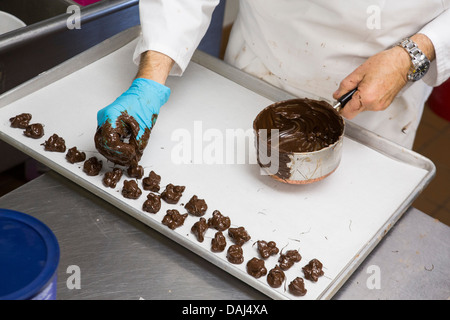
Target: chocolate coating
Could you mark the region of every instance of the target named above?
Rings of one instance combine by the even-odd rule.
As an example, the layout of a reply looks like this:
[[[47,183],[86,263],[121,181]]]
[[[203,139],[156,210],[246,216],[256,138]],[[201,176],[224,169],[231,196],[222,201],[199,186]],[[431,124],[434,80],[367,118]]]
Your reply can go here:
[[[97,159],[96,157],[92,157],[90,158],[84,162],[83,169],[83,170],[86,174],[90,176],[94,176],[98,175],[102,168],[102,161]]]
[[[44,130],[43,125],[39,123],[35,123],[27,126],[24,131],[24,135],[35,139],[41,138],[44,134]]]
[[[244,244],[245,242],[249,241],[251,237],[245,229],[244,227],[240,227],[236,228],[229,228],[228,230],[228,234],[235,243],[240,246]]]
[[[126,198],[131,199],[137,199],[141,196],[142,192],[137,183],[135,180],[124,180],[123,185],[122,191],[122,195]]]
[[[26,128],[29,124],[30,119],[31,121],[32,115],[29,113],[21,113],[23,114],[16,115],[16,116],[9,119],[11,123],[10,126],[14,128],[26,129]]]
[[[207,209],[207,205],[204,199],[200,199],[195,195],[194,195],[185,206],[185,208],[188,212],[189,213],[195,216],[203,216],[205,213]]]
[[[170,204],[175,204],[178,202],[182,195],[185,189],[185,186],[176,186],[172,184],[168,184],[165,189],[161,194],[161,198],[166,202]]]
[[[211,251],[216,252],[220,252],[224,251],[227,243],[225,237],[221,231],[217,231],[215,234],[215,235],[211,242]]]
[[[103,178],[103,184],[108,187],[115,188],[117,184],[121,178],[123,174],[123,173],[122,169],[118,168],[113,168],[112,171],[106,172]]]
[[[285,274],[281,268],[277,265],[272,269],[270,270],[267,276],[267,281],[269,285],[273,288],[280,288],[285,279]]]
[[[158,175],[153,171],[152,170],[149,174],[149,176],[143,179],[142,184],[143,182],[143,189],[146,190],[155,192],[159,192],[160,188],[160,185],[161,177]]]
[[[242,248],[238,245],[232,245],[228,248],[227,253],[227,260],[231,263],[236,264],[240,264],[244,261],[243,252]]]
[[[269,256],[278,254],[279,250],[276,246],[276,243],[273,241],[269,241],[267,244],[267,242],[263,240],[259,240],[258,242],[257,240],[258,251],[260,255],[263,259],[267,259]]]
[[[212,215],[212,217],[208,219],[208,226],[215,229],[219,231],[224,231],[230,227],[231,223],[230,217],[224,216],[217,210],[215,210]]]
[[[289,284],[288,288],[290,293],[296,296],[304,296],[307,292],[304,285],[304,281],[301,277],[297,277]]]
[[[247,268],[247,273],[252,276],[256,278],[259,278],[267,274],[267,270],[265,267],[264,260],[259,259],[255,257],[248,261],[246,266]]]
[[[305,278],[314,282],[317,282],[319,277],[324,275],[324,273],[322,270],[323,265],[320,261],[316,259],[312,259],[307,265],[302,268]]]
[[[136,139],[140,129],[137,121],[126,112],[123,112],[117,119],[116,124],[116,128],[112,127],[111,123],[107,122],[97,129],[94,139],[95,145],[98,151],[109,160],[117,164],[125,166],[129,166],[140,161],[144,150],[148,143],[150,135],[150,129],[145,127],[145,131],[140,140]],[[153,124],[156,120],[157,116],[155,113],[152,118]],[[128,143],[124,141],[128,139]]]
[[[86,157],[86,156],[85,152],[82,152],[77,149],[77,147],[73,147],[69,149],[66,155],[66,157],[67,161],[73,164],[74,163],[85,161]]]
[[[167,209],[166,214],[163,218],[162,223],[167,226],[171,229],[173,230],[183,225],[185,220],[188,215],[187,213],[183,214],[179,214],[178,210],[172,209],[174,210],[168,210]]]
[[[271,140],[270,129],[279,129],[279,144],[273,147],[283,152],[311,152],[319,150],[328,146],[336,142],[343,133],[344,125],[342,118],[334,108],[324,101],[320,101],[307,99],[294,99],[276,103],[263,110],[254,121],[254,128],[257,132],[263,129],[267,129],[268,142],[269,146]]]
[[[208,228],[208,226],[205,218],[202,217],[192,226],[191,231],[196,236],[198,241],[201,242],[205,241],[204,240],[204,235],[206,232]]]
[[[159,195],[153,193],[149,193],[147,196],[147,200],[144,202],[143,206],[143,210],[150,213],[158,213],[161,207],[161,200]]]
[[[285,254],[281,254],[278,261],[280,264],[280,268],[285,271],[292,267],[295,262],[299,262],[301,260],[301,256],[297,250],[288,250]]]
[[[144,174],[144,170],[142,166],[136,164],[132,164],[129,168],[128,166],[127,172],[128,176],[132,178],[141,179]]]
[[[60,137],[56,134],[51,135],[48,140],[44,142],[44,148],[46,151],[59,152],[64,152],[66,151],[65,140],[61,137]]]

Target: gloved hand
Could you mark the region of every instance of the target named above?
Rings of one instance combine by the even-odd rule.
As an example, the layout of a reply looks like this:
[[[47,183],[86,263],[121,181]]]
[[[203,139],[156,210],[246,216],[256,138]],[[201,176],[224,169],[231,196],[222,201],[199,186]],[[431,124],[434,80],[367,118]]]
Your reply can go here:
[[[167,87],[155,81],[143,78],[137,78],[133,82],[129,89],[120,96],[112,103],[106,107],[98,111],[97,116],[98,127],[95,136],[95,144],[100,153],[113,162],[124,166],[136,165],[140,159],[149,139],[151,130],[155,123],[160,110],[161,106],[166,103],[170,95],[170,89]],[[129,139],[128,144],[125,139]]]

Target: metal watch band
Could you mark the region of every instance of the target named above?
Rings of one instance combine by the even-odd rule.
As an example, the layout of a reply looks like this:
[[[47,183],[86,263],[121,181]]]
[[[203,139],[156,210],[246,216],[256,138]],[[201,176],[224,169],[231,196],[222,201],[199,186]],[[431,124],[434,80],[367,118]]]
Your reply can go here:
[[[415,42],[408,38],[405,38],[397,44],[405,49],[410,56],[411,57],[412,67],[408,73],[408,80],[413,81],[417,81],[425,75],[428,70],[430,64],[429,60],[424,53],[420,50]]]

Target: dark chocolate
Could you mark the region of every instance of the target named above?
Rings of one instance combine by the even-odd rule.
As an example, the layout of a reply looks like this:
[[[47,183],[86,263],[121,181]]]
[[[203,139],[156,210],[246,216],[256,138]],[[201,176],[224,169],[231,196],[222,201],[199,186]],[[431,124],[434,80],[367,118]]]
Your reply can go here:
[[[294,99],[276,103],[263,110],[254,121],[254,128],[257,130],[267,130],[268,142],[270,144],[271,139],[270,135],[271,129],[278,129],[280,138],[278,146],[272,146],[283,152],[311,152],[319,150],[328,146],[336,142],[343,133],[344,126],[342,118],[334,108],[328,102],[306,99]]]
[[[161,177],[158,175],[153,171],[152,171],[148,174],[150,175],[142,180],[143,188],[145,190],[156,192],[159,192],[160,188],[160,185]]]
[[[16,115],[16,116],[9,119],[11,123],[10,126],[14,128],[26,129],[26,128],[29,124],[30,119],[31,121],[32,115],[29,113],[21,113],[23,114]]]
[[[241,264],[244,260],[242,247],[238,245],[232,245],[228,248],[227,253],[227,259],[230,263],[235,264]]]
[[[198,241],[201,242],[205,241],[204,240],[204,235],[208,229],[208,226],[205,218],[202,217],[192,226],[191,231],[196,236]]]
[[[41,138],[44,134],[44,130],[43,125],[39,123],[35,123],[27,126],[24,131],[24,135],[35,139]]]
[[[175,209],[171,209],[173,210],[168,210],[167,209],[166,214],[163,218],[162,223],[163,224],[167,226],[171,229],[173,230],[183,225],[185,220],[188,215],[187,213],[183,214],[181,214]]]
[[[288,250],[285,254],[281,254],[278,261],[280,264],[280,268],[285,271],[292,267],[294,263],[298,262],[301,260],[301,256],[297,250]]]
[[[221,231],[217,231],[215,234],[215,235],[211,242],[211,251],[216,252],[220,252],[224,251],[227,243],[225,237]]]
[[[250,240],[251,238],[247,231],[246,231],[244,227],[240,227],[236,228],[229,228],[228,230],[228,234],[234,242],[236,244],[241,246],[242,245],[246,242]]]
[[[60,137],[56,134],[51,135],[48,140],[43,144],[46,151],[59,152],[64,152],[66,151],[65,140],[61,137]]]
[[[208,219],[208,226],[215,229],[219,231],[224,231],[230,227],[231,223],[231,221],[229,217],[225,216],[222,215],[220,211],[216,210],[212,213],[212,217]]]
[[[116,126],[114,129],[110,122],[106,122],[100,127],[98,127],[94,138],[95,146],[99,152],[109,160],[117,164],[129,167],[134,163],[139,163],[149,139],[151,131],[149,128],[145,128],[144,134],[142,136],[138,141],[136,138],[140,129],[138,122],[124,110],[116,121]],[[152,118],[152,123],[156,122],[157,114],[154,114]]]
[[[276,246],[276,243],[273,241],[269,241],[267,244],[267,242],[263,240],[259,240],[258,242],[257,240],[258,251],[260,255],[263,259],[267,259],[269,256],[278,254],[279,250]]]
[[[291,175],[290,168],[292,153],[301,153],[317,151],[327,147],[337,142],[343,134],[344,130],[344,123],[343,119],[335,109],[325,101],[319,101],[307,99],[293,99],[275,103],[261,111],[254,121],[253,126],[256,136],[257,159],[258,163],[262,168],[272,165],[265,160],[260,159],[261,156],[265,157],[264,153],[260,154],[260,143],[266,144],[267,151],[267,156],[273,157],[271,153],[276,152],[278,156],[278,169],[275,175],[284,180],[289,180]],[[278,144],[272,143],[271,130],[274,129],[278,130]],[[262,132],[267,132],[267,141],[261,138]]]
[[[127,173],[130,178],[142,179],[140,178],[142,178],[144,174],[144,170],[142,166],[140,165],[134,164],[130,166],[129,166],[127,170]]]
[[[304,285],[304,281],[301,277],[297,277],[289,284],[288,288],[290,293],[296,296],[304,296],[307,292]]]
[[[73,147],[69,149],[66,155],[66,157],[67,161],[73,164],[74,163],[81,162],[86,160],[86,156],[85,152],[82,152],[77,149],[77,147]]]
[[[305,279],[310,280],[314,282],[317,282],[319,277],[324,275],[324,273],[322,269],[323,265],[320,261],[316,259],[312,259],[307,265],[302,268],[303,272],[305,276]]]
[[[94,176],[98,175],[102,168],[102,161],[97,159],[96,157],[92,157],[90,158],[84,162],[83,166],[83,170],[86,174],[90,176]]]
[[[122,191],[122,195],[126,198],[131,199],[137,199],[141,196],[142,192],[137,183],[135,180],[124,180],[123,185]]]
[[[123,174],[123,170],[119,168],[113,168],[112,171],[106,172],[103,178],[103,184],[108,187],[113,188],[115,188],[117,184],[120,180]]]
[[[194,197],[193,195],[187,204],[186,202],[185,208],[188,212],[189,213],[195,216],[203,216],[205,213],[207,209],[207,205],[204,199],[199,199],[195,194]]]
[[[274,288],[280,288],[285,279],[285,274],[281,268],[277,265],[272,269],[270,270],[267,276],[267,281],[270,286]]]
[[[147,195],[147,199],[143,204],[143,210],[150,213],[158,213],[161,207],[161,200],[160,196],[154,193],[150,193]]]
[[[175,204],[178,202],[182,195],[185,189],[185,186],[176,186],[172,184],[168,184],[165,189],[161,194],[161,198],[166,202],[170,204]]]
[[[267,274],[267,270],[265,267],[264,260],[255,257],[248,261],[246,266],[247,268],[247,273],[252,276],[256,278],[259,278]]]

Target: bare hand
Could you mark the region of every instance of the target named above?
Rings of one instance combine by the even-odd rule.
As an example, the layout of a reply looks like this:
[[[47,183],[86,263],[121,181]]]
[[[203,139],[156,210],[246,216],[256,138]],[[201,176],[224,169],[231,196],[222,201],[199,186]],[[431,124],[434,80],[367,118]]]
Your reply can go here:
[[[358,87],[358,89],[350,100],[340,112],[346,118],[351,119],[361,112],[366,110],[377,111],[386,109],[391,103],[398,93],[407,84],[407,73],[410,67],[410,57],[402,47],[395,47],[379,53],[371,57],[356,69],[341,82],[339,88],[332,96],[337,99],[346,93]]]
[[[407,74],[411,64],[411,60],[408,54],[403,48],[397,46],[381,52],[371,57],[343,80],[338,89],[332,96],[337,99],[346,93],[358,87],[351,100],[341,110],[341,114],[348,119],[352,119],[359,113],[366,110],[379,111],[387,108],[399,92],[407,83]],[[433,44],[426,35],[418,33],[411,37],[411,38],[432,62],[435,58],[435,52]]]

